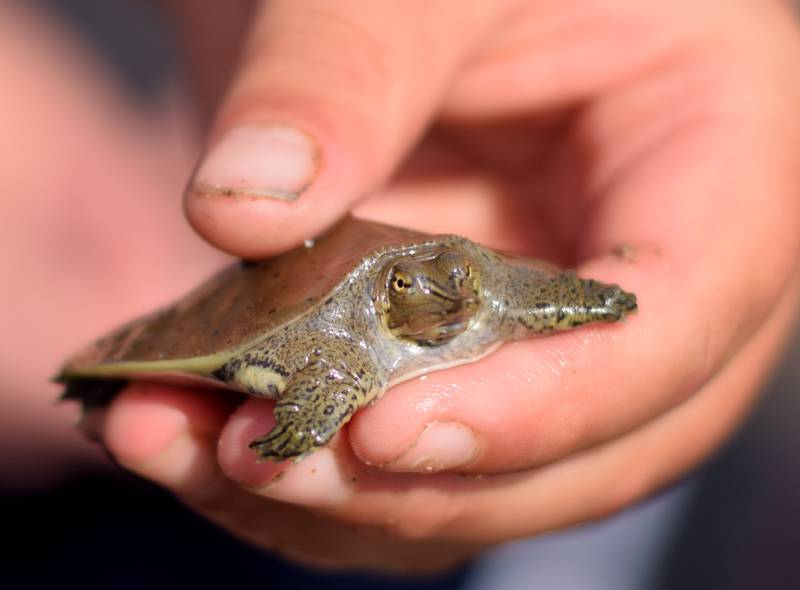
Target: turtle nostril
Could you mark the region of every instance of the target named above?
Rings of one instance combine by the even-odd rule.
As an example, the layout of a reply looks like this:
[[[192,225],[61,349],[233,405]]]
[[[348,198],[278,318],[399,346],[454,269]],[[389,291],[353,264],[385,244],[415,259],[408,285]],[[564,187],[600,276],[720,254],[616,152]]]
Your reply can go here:
[[[608,306],[614,306],[620,294],[620,289],[615,286],[608,286],[603,289],[601,296],[604,303]]]
[[[616,286],[608,290],[606,297],[606,304],[609,308],[624,311],[634,311],[637,307],[637,302],[635,294],[627,292]]]

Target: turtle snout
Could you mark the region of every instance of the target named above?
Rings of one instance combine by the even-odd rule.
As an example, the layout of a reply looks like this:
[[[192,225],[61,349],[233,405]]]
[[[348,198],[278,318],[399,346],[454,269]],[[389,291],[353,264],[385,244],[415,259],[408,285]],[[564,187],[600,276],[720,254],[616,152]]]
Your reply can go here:
[[[604,295],[605,305],[611,314],[617,317],[623,317],[628,313],[637,310],[637,300],[635,294],[627,292],[615,285],[611,285],[605,290]]]

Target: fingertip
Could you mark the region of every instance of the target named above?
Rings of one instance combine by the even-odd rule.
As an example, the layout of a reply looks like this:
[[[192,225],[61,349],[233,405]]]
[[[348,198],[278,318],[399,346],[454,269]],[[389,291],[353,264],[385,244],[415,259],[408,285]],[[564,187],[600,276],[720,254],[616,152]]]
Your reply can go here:
[[[453,379],[451,371],[421,377],[395,387],[374,404],[356,414],[349,427],[349,440],[355,454],[363,463],[389,471],[428,472],[459,469],[473,462],[481,451],[482,443],[472,429],[453,418],[451,412],[460,402],[456,387],[452,387]]]
[[[479,459],[483,449],[483,442],[472,429],[458,422],[436,420],[427,425],[410,447],[383,465],[385,469],[398,472],[433,473],[443,471],[458,471],[467,469]]]
[[[272,410],[274,403],[268,400],[254,399],[246,399],[231,415],[222,431],[217,452],[220,465],[226,475],[243,486],[250,488],[260,488],[276,480],[290,464],[259,461],[255,452],[249,448],[250,442],[268,432],[275,424]]]
[[[104,440],[109,450],[122,465],[146,476],[158,478],[163,470],[170,470],[169,466],[162,465],[154,472],[154,466],[165,463],[165,459],[185,440],[214,438],[226,420],[230,404],[224,399],[210,392],[202,392],[152,383],[132,383],[116,398],[110,407],[105,422]]]
[[[339,146],[336,139],[321,126],[248,122],[244,123],[237,121],[218,143],[213,145],[190,182],[184,197],[184,209],[189,222],[199,234],[213,245],[239,257],[253,259],[269,257],[300,245],[304,240],[316,238],[348,211],[354,202],[363,196],[363,191],[353,187],[354,181],[362,176],[345,146]]]
[[[311,453],[297,462],[285,461],[279,463],[260,461],[253,450],[249,448],[249,443],[270,430],[275,423],[272,411],[273,403],[266,400],[251,399],[242,404],[231,416],[221,435],[218,451],[219,462],[223,471],[228,477],[257,494],[275,500],[317,508],[329,508],[344,504],[351,494],[351,476],[346,475],[354,470],[348,466],[351,453],[335,439],[325,447]]]

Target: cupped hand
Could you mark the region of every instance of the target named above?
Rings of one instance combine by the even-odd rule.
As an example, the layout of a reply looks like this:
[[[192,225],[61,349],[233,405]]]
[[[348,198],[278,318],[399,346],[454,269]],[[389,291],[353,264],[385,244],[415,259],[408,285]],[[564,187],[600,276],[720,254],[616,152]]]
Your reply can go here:
[[[334,443],[297,464],[256,463],[246,443],[271,427],[271,402],[250,399],[235,409],[214,395],[151,385],[133,385],[112,405],[105,421],[106,443],[124,465],[167,487],[234,533],[294,558],[340,567],[427,568],[455,562],[489,544],[566,526],[616,512],[685,473],[717,448],[745,413],[778,354],[794,318],[798,300],[800,111],[800,44],[788,4],[764,0],[652,3],[612,0],[464,2],[339,2],[274,0],[254,10],[245,47],[209,134],[209,145],[186,194],[189,220],[212,244],[249,258],[281,252],[320,232],[348,212],[433,232],[458,232],[490,246],[552,260],[637,293],[641,311],[626,322],[507,345],[481,361],[399,385],[357,416]]]

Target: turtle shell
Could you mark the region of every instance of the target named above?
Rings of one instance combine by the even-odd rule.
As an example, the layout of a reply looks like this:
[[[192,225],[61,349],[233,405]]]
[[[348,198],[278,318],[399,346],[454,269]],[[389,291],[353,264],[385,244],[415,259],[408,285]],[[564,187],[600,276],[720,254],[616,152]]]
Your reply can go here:
[[[67,362],[57,380],[68,383],[101,378],[109,379],[148,376],[164,379],[187,377],[192,381],[200,380],[224,364],[235,352],[312,309],[352,272],[367,256],[379,250],[429,240],[430,237],[412,231],[349,217],[338,223],[319,239],[272,259],[255,262],[243,261],[223,271],[173,305],[133,321],[99,340]],[[68,390],[66,397],[86,398],[86,393],[73,397]]]

